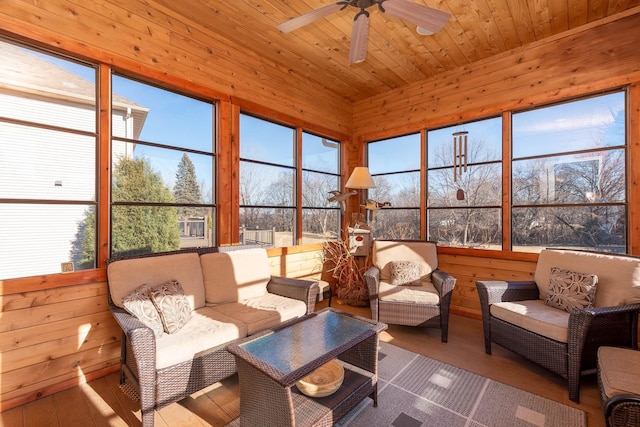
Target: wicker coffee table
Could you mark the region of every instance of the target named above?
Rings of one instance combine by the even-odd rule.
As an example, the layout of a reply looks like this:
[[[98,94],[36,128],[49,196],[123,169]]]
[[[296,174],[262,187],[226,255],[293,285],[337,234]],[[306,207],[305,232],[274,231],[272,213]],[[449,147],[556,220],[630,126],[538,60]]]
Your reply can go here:
[[[238,370],[240,393],[240,416],[229,425],[235,426],[332,426],[366,397],[371,397],[376,407],[377,400],[378,334],[387,328],[385,324],[330,308],[326,308],[270,330],[250,337],[228,346],[227,350],[235,356]],[[295,382],[334,358],[339,359],[345,368],[343,385],[334,393],[323,398],[312,398],[301,394],[295,386]]]

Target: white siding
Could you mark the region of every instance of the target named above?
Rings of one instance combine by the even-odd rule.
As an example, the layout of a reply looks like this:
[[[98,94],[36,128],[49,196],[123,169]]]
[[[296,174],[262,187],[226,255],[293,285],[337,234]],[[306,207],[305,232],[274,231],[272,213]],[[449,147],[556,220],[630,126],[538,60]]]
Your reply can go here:
[[[95,101],[86,104],[74,103],[67,101],[56,99],[49,100],[44,98],[26,95],[17,96],[9,93],[0,93],[0,116],[39,123],[96,133],[96,114]]]
[[[0,122],[0,199],[10,199],[94,201],[96,186],[96,142],[95,137]],[[90,205],[48,204],[0,204],[0,280],[61,272],[61,262],[72,261],[73,244],[82,222]],[[0,93],[0,116],[95,132],[94,110],[90,106],[79,104],[46,102],[38,98],[19,98]],[[128,121],[123,111],[116,111],[114,115],[114,136],[126,136]],[[114,158],[124,155],[132,156],[134,144],[115,144]],[[62,185],[56,187],[56,181],[60,181]]]
[[[95,168],[96,162],[96,144],[95,137],[91,137],[24,126],[5,123],[0,123],[0,198],[74,200],[95,201],[96,177]],[[62,186],[54,185],[58,181]]]
[[[61,262],[71,261],[71,255],[72,243],[78,230],[78,226],[88,206],[76,205],[12,205],[0,204],[0,280],[9,278],[61,272]]]

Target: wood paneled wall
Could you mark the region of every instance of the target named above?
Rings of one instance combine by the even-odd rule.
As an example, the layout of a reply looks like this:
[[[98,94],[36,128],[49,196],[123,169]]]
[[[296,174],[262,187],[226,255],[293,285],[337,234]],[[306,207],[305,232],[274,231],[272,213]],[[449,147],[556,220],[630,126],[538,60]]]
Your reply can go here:
[[[637,95],[640,74],[636,35],[640,24],[640,15],[634,15],[565,34],[398,90],[351,105],[328,95],[320,88],[310,87],[304,79],[293,76],[205,29],[191,26],[166,10],[146,10],[146,2],[63,0],[3,0],[0,10],[0,32],[46,46],[63,50],[159,81],[175,78],[207,88],[224,103],[220,140],[231,158],[236,135],[231,134],[238,107],[266,108],[336,133],[352,135],[354,141],[418,130],[422,127],[442,125],[632,83]],[[105,272],[103,268],[93,271],[0,282],[0,358],[0,411],[118,369],[119,332],[107,308]],[[518,258],[506,253],[486,254],[441,250],[441,268],[459,277],[452,310],[474,316],[479,314],[474,282],[482,278],[530,278],[535,266],[535,256]],[[290,276],[302,277],[318,274],[318,246],[272,250],[273,269]],[[633,186],[630,229],[638,235],[640,206],[637,200],[640,164],[640,101],[636,95],[631,100],[631,127],[630,180]],[[362,147],[353,145],[346,150],[350,155],[345,172],[362,163]],[[223,181],[231,186],[238,172],[232,162],[225,166]],[[235,228],[233,218],[226,218],[224,234]],[[633,253],[640,253],[637,243]]]
[[[469,65],[450,72],[354,103],[353,129],[356,137],[368,139],[448,125],[498,114],[508,110],[516,110],[623,86],[640,81],[640,51],[637,46],[640,23],[640,11],[636,8],[624,14],[619,14],[594,24],[587,25]]]
[[[0,409],[4,410],[74,386],[86,381],[108,374],[118,369],[120,353],[120,330],[108,309],[105,280],[75,285],[71,276],[65,287],[8,294],[0,296],[0,386],[1,398]]]
[[[240,103],[246,101],[269,107],[276,111],[344,133],[351,132],[352,105],[345,100],[330,95],[321,85],[310,87],[310,82],[303,77],[290,74],[287,69],[276,64],[263,60],[254,53],[223,37],[184,18],[158,4],[139,1],[110,0],[102,1],[76,0],[50,0],[42,2],[27,0],[2,0],[0,11],[0,30],[14,34],[25,35],[28,39],[85,56],[132,72],[140,71],[144,68],[156,71],[156,78],[161,81],[172,75],[213,89],[220,99],[236,99]],[[150,73],[144,70],[145,78]]]

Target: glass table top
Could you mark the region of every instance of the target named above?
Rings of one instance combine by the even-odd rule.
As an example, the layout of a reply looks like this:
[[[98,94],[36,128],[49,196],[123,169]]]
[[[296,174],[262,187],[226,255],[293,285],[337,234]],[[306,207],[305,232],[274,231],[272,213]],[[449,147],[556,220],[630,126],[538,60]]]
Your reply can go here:
[[[375,331],[374,325],[346,315],[342,315],[333,311],[325,311],[291,326],[240,345],[240,347],[284,374],[288,374],[295,370],[345,344],[364,333]]]

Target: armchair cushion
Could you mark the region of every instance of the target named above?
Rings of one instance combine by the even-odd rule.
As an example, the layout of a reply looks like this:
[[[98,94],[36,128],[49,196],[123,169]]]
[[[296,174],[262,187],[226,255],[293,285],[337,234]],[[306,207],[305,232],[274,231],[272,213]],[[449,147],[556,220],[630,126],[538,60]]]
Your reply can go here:
[[[550,273],[550,281],[547,296],[544,301],[546,305],[569,312],[575,308],[586,308],[593,307],[598,279],[597,275],[580,273],[553,267]]]
[[[409,261],[393,261],[390,263],[391,281],[391,285],[398,285],[417,286],[421,285],[420,262],[418,261],[413,260]]]
[[[419,262],[420,266],[420,277],[426,279],[438,266],[437,250],[435,243],[427,242],[375,241],[373,245],[373,259],[374,264],[380,271],[380,280],[391,283],[391,263],[398,260],[415,261]]]
[[[617,395],[632,394],[640,395],[640,351],[624,348],[604,346],[598,349],[598,360],[600,376],[600,384],[603,389],[604,394],[609,398]]]
[[[263,296],[267,293],[267,285],[271,277],[268,257],[265,249],[256,248],[236,251],[213,253],[205,254],[200,257],[203,274],[206,304],[220,304],[240,302],[251,298]]]
[[[543,301],[539,300],[530,300],[494,303],[490,307],[490,312],[492,316],[527,330],[554,340],[560,342],[566,343],[568,340],[568,326],[570,314],[564,310],[560,310],[545,305]]]
[[[598,285],[596,293],[594,307],[607,307],[640,303],[640,263],[637,257],[621,256],[589,252],[584,252],[572,250],[546,249],[541,252],[537,263],[534,278],[539,290],[541,299],[546,299],[548,292],[549,280],[552,266],[573,271],[585,271],[598,276]]]
[[[423,281],[419,286],[396,286],[382,280],[379,285],[378,296],[378,300],[385,302],[402,302],[422,305],[437,306],[440,302],[440,298],[437,290],[430,281]]]

